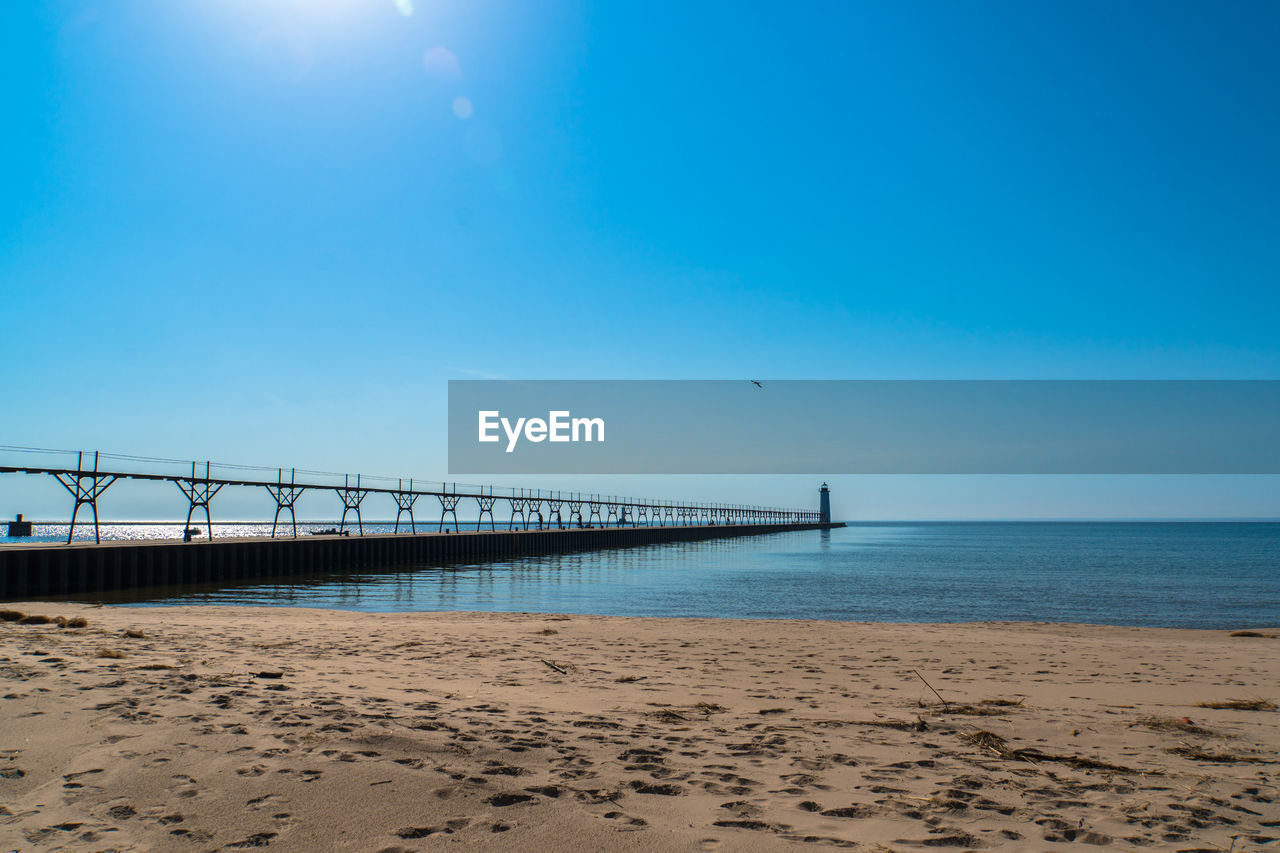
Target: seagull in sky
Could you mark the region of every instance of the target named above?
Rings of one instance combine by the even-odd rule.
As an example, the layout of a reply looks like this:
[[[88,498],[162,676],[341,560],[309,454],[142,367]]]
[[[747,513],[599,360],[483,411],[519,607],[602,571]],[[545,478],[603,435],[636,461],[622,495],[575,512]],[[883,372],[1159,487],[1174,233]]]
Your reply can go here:
[[[763,387],[762,383],[756,380],[750,380],[752,384],[753,384],[757,387],[763,389]]]

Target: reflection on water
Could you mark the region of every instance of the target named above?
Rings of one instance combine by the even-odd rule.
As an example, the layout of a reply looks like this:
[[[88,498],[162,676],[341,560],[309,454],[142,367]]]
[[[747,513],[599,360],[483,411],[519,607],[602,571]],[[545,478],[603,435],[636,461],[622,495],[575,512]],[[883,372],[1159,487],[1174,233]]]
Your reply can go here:
[[[1280,524],[1186,523],[906,523],[853,525],[847,528],[526,558],[478,565],[465,564],[281,578],[265,583],[167,589],[161,597],[144,593],[99,600],[146,604],[239,604],[318,607],[375,611],[517,611],[649,616],[915,621],[1028,620],[1219,628],[1280,625]]]

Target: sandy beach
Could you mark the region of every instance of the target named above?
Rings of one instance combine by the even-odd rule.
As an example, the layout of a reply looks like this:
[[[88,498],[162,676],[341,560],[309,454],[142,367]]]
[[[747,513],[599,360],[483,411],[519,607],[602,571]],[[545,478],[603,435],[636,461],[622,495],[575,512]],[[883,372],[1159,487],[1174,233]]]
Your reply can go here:
[[[1275,845],[1280,835],[1280,715],[1265,701],[1256,709],[1201,706],[1280,698],[1280,638],[1227,632],[1011,623],[943,625],[658,619],[467,613],[376,614],[277,608],[130,608],[20,602],[3,608],[76,624],[0,621],[0,833],[3,849],[393,851],[464,847],[501,850],[757,850],[828,846],[868,849],[1057,849],[1065,845],[1182,850],[1253,850]]]

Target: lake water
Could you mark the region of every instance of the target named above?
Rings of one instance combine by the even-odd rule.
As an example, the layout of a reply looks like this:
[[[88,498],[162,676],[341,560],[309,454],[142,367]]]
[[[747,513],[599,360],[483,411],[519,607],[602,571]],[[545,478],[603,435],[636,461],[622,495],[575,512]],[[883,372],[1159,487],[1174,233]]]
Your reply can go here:
[[[673,617],[781,618],[932,622],[988,620],[1054,621],[1226,629],[1280,625],[1280,523],[1017,523],[856,523],[847,528],[519,559],[494,563],[307,576],[262,583],[166,590],[164,596],[129,595],[98,599],[137,604],[232,604],[317,607],[374,611],[515,611]]]

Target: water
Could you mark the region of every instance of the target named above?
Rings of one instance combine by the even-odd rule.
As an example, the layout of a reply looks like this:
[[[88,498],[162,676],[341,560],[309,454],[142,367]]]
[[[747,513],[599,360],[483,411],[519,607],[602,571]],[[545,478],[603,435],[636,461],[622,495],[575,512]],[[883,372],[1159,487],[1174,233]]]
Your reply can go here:
[[[300,577],[273,582],[164,591],[163,598],[136,594],[100,599],[125,603],[301,606],[372,611],[515,611],[675,617],[779,618],[931,622],[998,620],[1052,621],[1225,629],[1280,625],[1280,523],[859,523],[847,528],[519,559],[495,563]]]

